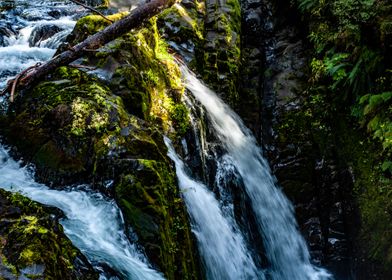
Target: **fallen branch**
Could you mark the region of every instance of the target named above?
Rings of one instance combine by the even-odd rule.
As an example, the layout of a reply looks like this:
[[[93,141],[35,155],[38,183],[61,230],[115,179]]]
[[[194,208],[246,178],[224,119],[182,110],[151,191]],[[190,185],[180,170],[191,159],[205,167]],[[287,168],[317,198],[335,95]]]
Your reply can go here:
[[[70,1],[85,8],[86,9],[87,9],[99,15],[106,20],[112,23],[115,22],[113,21],[108,18],[103,14],[99,11],[93,8],[78,1],[74,0],[68,0]]]
[[[27,68],[17,75],[14,79],[9,82],[13,84],[12,85],[10,95],[10,102],[13,102],[14,100],[14,96],[16,89],[16,87],[20,78],[21,78],[30,71],[40,66],[42,64],[39,62],[34,65]]]
[[[175,0],[152,0],[152,1],[140,6],[134,10],[127,16],[120,20],[115,22],[104,29],[103,30],[92,35],[80,43],[74,46],[69,50],[63,52],[53,58],[22,77],[18,81],[18,86],[24,89],[28,89],[29,88],[44,77],[49,74],[59,67],[67,65],[81,57],[89,51],[86,50],[95,50],[115,39],[129,32],[133,29],[141,26],[145,22],[165,9],[171,7],[175,2]],[[13,90],[10,82],[1,94],[4,94]]]

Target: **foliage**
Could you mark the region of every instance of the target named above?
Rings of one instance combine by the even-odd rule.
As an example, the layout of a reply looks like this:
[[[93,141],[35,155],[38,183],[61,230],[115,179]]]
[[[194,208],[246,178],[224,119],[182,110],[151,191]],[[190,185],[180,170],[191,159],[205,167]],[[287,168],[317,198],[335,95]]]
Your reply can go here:
[[[392,5],[386,0],[377,1],[373,0],[335,0],[331,1],[319,0],[293,0],[292,2],[310,22],[309,39],[314,47],[314,56],[311,62],[311,76],[312,92],[325,94],[334,106],[334,110],[350,108],[352,116],[356,117],[360,124],[371,132],[374,138],[380,140],[385,151],[385,156],[388,161],[392,150],[391,137],[392,122],[389,116],[391,112],[391,103],[389,94],[392,90],[390,66],[392,60],[390,55],[392,35],[391,20]]]
[[[339,149],[341,156],[352,169],[355,177],[353,193],[357,200],[361,216],[361,246],[366,252],[364,257],[383,264],[390,273],[392,261],[391,254],[392,227],[390,222],[392,218],[391,188],[392,162],[392,23],[392,4],[390,0],[292,0],[291,2],[299,11],[309,27],[308,34],[309,43],[313,48],[313,56],[310,63],[311,76],[309,80],[310,84],[305,97],[310,106],[309,113],[314,120],[315,125],[322,126],[329,123],[335,128],[354,121],[365,130],[366,138],[362,134],[357,140],[352,128],[344,127],[335,132],[341,143]]]

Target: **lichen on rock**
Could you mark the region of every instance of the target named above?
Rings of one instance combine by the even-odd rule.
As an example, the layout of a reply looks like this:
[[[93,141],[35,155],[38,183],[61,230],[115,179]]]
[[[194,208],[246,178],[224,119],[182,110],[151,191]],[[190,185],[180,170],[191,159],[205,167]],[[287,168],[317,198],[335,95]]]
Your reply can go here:
[[[43,206],[17,193],[15,194],[0,189],[0,274],[8,279],[98,279],[98,276],[86,259],[64,234],[62,227],[52,213]]]
[[[192,68],[202,75],[204,81],[221,95],[232,107],[237,108],[239,104],[238,78],[241,66],[241,9],[239,0],[218,1],[201,1],[193,0],[177,4],[163,13],[159,18],[159,25],[164,35],[168,40],[171,47],[180,53]]]

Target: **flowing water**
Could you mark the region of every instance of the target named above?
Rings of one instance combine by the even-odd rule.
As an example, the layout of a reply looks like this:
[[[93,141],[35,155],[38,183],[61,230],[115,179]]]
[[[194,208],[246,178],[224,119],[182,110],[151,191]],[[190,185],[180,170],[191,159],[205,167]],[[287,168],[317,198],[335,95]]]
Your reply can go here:
[[[150,268],[146,257],[139,251],[135,245],[130,243],[125,234],[125,227],[121,213],[115,202],[99,193],[93,192],[86,186],[63,190],[54,190],[34,181],[32,172],[12,159],[5,148],[0,145],[0,187],[15,192],[19,192],[38,202],[59,208],[63,211],[65,218],[61,220],[65,232],[75,246],[82,251],[97,270],[101,272],[100,280],[108,277],[103,267],[111,267],[121,279],[164,279],[160,273]],[[0,89],[4,87],[8,79],[27,67],[50,59],[58,46],[75,25],[74,16],[79,8],[73,5],[65,5],[63,1],[20,1],[1,1],[0,8],[8,7],[0,15]],[[52,36],[44,36],[49,32]]]
[[[14,76],[22,70],[39,62],[45,61],[52,57],[60,43],[73,28],[76,23],[74,19],[78,7],[71,5],[65,5],[65,1],[50,1],[38,0],[34,1],[16,0],[9,0],[0,2],[0,10],[5,9],[0,14],[0,88],[4,87],[8,79]]]
[[[268,164],[262,156],[262,152],[256,143],[255,139],[237,115],[213,92],[201,83],[185,66],[181,66],[187,88],[204,107],[215,135],[223,146],[244,183],[245,190],[251,201],[254,214],[256,218],[259,230],[263,237],[263,242],[265,249],[265,253],[269,261],[270,266],[266,273],[267,277],[276,280],[310,280],[330,279],[330,275],[324,270],[314,267],[310,262],[310,256],[305,242],[299,231],[294,215],[293,206],[276,185],[275,179],[271,174]],[[209,207],[213,209],[217,207],[215,200],[209,198],[209,205],[207,199],[201,199],[202,194],[192,194],[199,189],[201,193],[203,188],[186,176],[181,162],[170,149],[169,154],[176,163],[178,176],[181,185],[187,186],[193,186],[196,190],[189,190],[190,194],[184,194],[188,209],[192,217],[197,210],[193,209],[199,207],[208,212]],[[207,221],[198,221],[194,218],[195,227],[206,226]],[[209,246],[209,244],[204,244],[204,239],[199,239],[200,247]],[[231,227],[235,227],[232,220],[225,220]],[[241,260],[237,260],[237,265],[241,265]],[[201,202],[203,205],[194,205]]]
[[[264,279],[263,274],[258,271],[247,248],[240,231],[233,220],[222,212],[218,201],[213,194],[206,186],[187,175],[184,164],[176,153],[170,141],[166,137],[165,142],[168,147],[169,151],[168,155],[175,163],[179,186],[181,190],[193,223],[193,231],[197,238],[200,252],[203,257],[203,261],[208,279]]]
[[[101,270],[101,265],[106,264],[116,271],[126,279],[164,279],[159,273],[148,267],[146,258],[137,250],[136,246],[130,243],[127,238],[124,231],[124,223],[120,212],[115,202],[105,197],[101,194],[93,192],[86,187],[82,187],[66,190],[54,190],[47,187],[34,181],[33,176],[29,170],[25,167],[22,168],[19,163],[12,159],[9,155],[7,150],[0,146],[0,186],[4,189],[15,192],[20,192],[35,201],[61,209],[67,217],[61,221],[66,234],[71,240],[86,256],[98,270]]]

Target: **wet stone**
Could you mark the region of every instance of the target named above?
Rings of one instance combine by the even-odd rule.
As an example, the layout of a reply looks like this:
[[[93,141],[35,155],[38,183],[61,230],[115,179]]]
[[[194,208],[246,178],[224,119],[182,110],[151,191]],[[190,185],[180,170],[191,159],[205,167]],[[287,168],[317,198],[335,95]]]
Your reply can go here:
[[[50,38],[57,33],[63,30],[63,29],[56,25],[50,24],[46,25],[41,25],[34,28],[29,39],[29,46],[31,47],[36,46],[40,46],[41,42]]]

